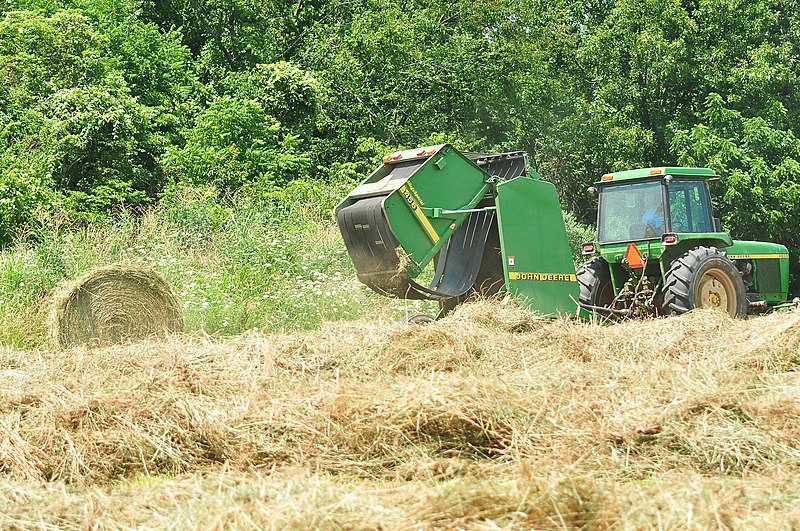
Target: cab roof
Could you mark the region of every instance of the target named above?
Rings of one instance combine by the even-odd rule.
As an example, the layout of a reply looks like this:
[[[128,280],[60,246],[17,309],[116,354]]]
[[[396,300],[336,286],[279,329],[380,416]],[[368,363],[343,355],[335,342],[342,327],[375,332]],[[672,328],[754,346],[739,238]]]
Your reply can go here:
[[[632,180],[647,179],[667,175],[704,178],[717,178],[718,176],[713,170],[708,168],[688,167],[653,167],[647,168],[635,169],[605,174],[601,178],[596,184],[606,184],[610,182],[615,182]]]

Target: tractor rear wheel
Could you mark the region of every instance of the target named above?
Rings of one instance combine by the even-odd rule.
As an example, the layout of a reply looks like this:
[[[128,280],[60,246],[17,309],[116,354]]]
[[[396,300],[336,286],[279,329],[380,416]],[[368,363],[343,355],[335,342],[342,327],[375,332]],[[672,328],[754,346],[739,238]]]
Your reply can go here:
[[[729,316],[741,318],[746,316],[748,305],[745,288],[741,275],[734,263],[716,248],[702,246],[693,249],[673,261],[665,276],[662,313],[667,314],[681,314],[697,308],[716,308],[724,310]]]
[[[610,274],[609,265],[606,260],[601,257],[597,257],[592,260],[584,264],[579,267],[576,274],[580,289],[579,296],[580,304],[601,307],[609,307],[613,301],[615,296]]]

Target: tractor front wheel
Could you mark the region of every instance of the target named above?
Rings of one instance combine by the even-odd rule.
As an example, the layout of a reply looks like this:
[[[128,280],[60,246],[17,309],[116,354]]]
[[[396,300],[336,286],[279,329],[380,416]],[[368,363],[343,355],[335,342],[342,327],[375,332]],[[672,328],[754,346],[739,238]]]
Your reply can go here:
[[[609,266],[608,262],[601,257],[597,257],[592,260],[584,264],[579,267],[576,274],[580,289],[579,296],[579,300],[582,305],[586,305],[598,307],[609,307],[614,299],[614,292],[611,280]]]
[[[719,308],[732,317],[737,318],[746,317],[748,305],[745,288],[741,275],[734,263],[716,248],[702,246],[693,249],[673,261],[665,276],[662,313],[667,314],[681,314],[697,308]]]

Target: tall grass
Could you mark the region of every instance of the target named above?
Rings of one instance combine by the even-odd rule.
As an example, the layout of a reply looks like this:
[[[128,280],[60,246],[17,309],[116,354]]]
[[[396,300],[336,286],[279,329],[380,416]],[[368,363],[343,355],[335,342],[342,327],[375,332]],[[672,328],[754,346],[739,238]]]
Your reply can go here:
[[[32,347],[44,344],[48,299],[61,282],[73,279],[89,268],[120,262],[150,266],[166,277],[182,304],[188,331],[202,330],[212,334],[233,335],[249,329],[277,330],[313,329],[323,321],[360,318],[370,314],[394,319],[406,311],[431,311],[428,306],[378,297],[358,282],[340,236],[333,223],[332,209],[336,201],[348,192],[353,183],[338,185],[298,181],[285,189],[256,199],[243,197],[221,199],[213,189],[191,188],[173,190],[158,206],[138,217],[124,212],[112,223],[65,229],[57,218],[46,216],[29,237],[0,253],[0,343],[20,347]]]
[[[79,228],[68,227],[55,215],[42,214],[41,224],[17,244],[0,252],[0,343],[27,349],[44,344],[46,336],[45,324],[49,298],[62,282],[71,280],[90,268],[120,262],[153,267],[170,283],[182,304],[187,330],[230,336],[249,329],[276,330],[314,329],[323,321],[369,317],[396,319],[408,313],[435,313],[439,308],[432,303],[388,299],[378,296],[359,283],[332,216],[333,207],[355,184],[350,182],[334,184],[298,180],[283,189],[256,198],[246,197],[221,198],[213,188],[177,188],[168,193],[158,206],[137,217],[123,211],[113,223],[101,223]],[[579,254],[579,244],[587,238],[587,230],[567,214],[566,219],[573,251]]]

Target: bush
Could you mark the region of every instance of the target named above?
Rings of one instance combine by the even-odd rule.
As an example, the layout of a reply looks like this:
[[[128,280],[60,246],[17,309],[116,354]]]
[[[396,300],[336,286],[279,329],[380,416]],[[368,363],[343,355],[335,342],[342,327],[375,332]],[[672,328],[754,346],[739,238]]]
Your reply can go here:
[[[35,220],[37,213],[42,207],[52,203],[53,195],[47,183],[19,167],[15,167],[11,161],[7,163],[0,156],[0,162],[4,169],[0,174],[0,245],[8,244]]]
[[[318,111],[317,93],[319,89],[318,83],[313,75],[294,64],[283,61],[274,63],[257,65],[251,70],[231,75],[224,83],[225,93],[237,98],[257,102],[268,115],[276,119],[283,128],[303,137],[308,137],[313,132]]]
[[[300,151],[297,137],[286,133],[278,122],[266,114],[258,102],[225,96],[218,98],[198,116],[194,126],[185,132],[186,144],[181,148],[170,148],[164,158],[165,171],[176,181],[194,185],[212,185],[226,194],[246,187],[268,190],[276,186],[281,186],[303,175],[309,166],[309,157]]]
[[[564,220],[570,247],[576,267],[584,262],[585,260],[581,253],[581,247],[583,243],[596,240],[596,231],[594,227],[580,223],[572,212],[563,211],[563,216]]]

